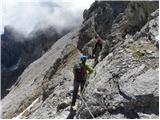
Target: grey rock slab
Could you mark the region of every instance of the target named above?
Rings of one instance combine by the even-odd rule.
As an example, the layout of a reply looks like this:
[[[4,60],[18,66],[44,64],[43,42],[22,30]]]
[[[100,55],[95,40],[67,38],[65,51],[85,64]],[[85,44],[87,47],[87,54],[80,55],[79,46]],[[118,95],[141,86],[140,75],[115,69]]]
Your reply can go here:
[[[35,97],[41,95],[42,83],[42,82],[45,77],[46,73],[48,73],[48,71],[54,64],[58,64],[56,62],[63,58],[63,56],[69,53],[73,49],[67,50],[66,46],[70,43],[72,43],[72,40],[73,36],[77,36],[79,30],[78,28],[72,32],[69,33],[63,37],[54,44],[49,51],[40,58],[27,67],[20,77],[19,78],[18,82],[14,86],[10,93],[3,99],[2,100],[2,105],[3,103],[2,109],[3,107],[2,114],[2,118],[11,118],[17,115],[18,114],[30,104],[34,101]],[[63,51],[67,51],[68,53],[61,54]]]
[[[149,69],[148,71],[135,78],[134,79],[133,81],[127,77],[129,79],[124,80],[126,81],[122,83],[124,84],[120,84],[120,89],[127,94],[136,96],[140,95],[144,95],[153,94],[155,96],[159,96],[158,90],[159,88],[158,84],[159,82],[158,72],[157,70]]]

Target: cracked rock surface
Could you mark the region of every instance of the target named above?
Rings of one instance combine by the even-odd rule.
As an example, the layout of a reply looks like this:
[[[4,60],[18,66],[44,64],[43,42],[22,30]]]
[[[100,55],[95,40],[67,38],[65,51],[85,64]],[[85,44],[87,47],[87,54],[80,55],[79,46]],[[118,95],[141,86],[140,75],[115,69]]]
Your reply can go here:
[[[157,119],[159,116],[159,75],[158,77],[159,69],[159,44],[156,40],[158,31],[158,9],[156,1],[144,2],[126,2],[118,4],[120,2],[105,2],[107,1],[99,2],[97,1],[91,5],[90,9],[84,11],[84,18],[83,25],[66,35],[55,43],[48,52],[47,52],[40,58],[27,67],[9,93],[2,101],[2,118],[26,118],[45,119],[43,118],[51,119],[58,118],[56,119],[76,118],[85,119],[92,118],[88,110],[93,114],[94,118],[101,119],[114,119],[139,118],[148,119],[153,118]],[[82,52],[87,52],[88,47],[92,46],[94,31],[97,31],[103,39],[104,44],[100,56],[99,63],[95,66],[93,74],[90,75],[87,80],[87,84],[83,96],[86,105],[79,96],[74,109],[70,108],[70,104],[73,91],[73,73],[72,69],[74,64],[78,62]],[[95,59],[89,59],[86,63],[92,66]],[[112,18],[113,21],[107,22],[107,16]],[[106,10],[110,10],[112,14],[107,15]],[[130,20],[135,15],[136,15],[135,19]],[[96,23],[96,27],[101,26],[98,28],[93,28]],[[104,28],[104,21],[106,22],[106,26]],[[153,33],[149,38],[150,32]],[[100,16],[99,21],[98,20],[97,16]],[[95,16],[96,20],[93,19]],[[118,6],[120,7],[118,11]]]

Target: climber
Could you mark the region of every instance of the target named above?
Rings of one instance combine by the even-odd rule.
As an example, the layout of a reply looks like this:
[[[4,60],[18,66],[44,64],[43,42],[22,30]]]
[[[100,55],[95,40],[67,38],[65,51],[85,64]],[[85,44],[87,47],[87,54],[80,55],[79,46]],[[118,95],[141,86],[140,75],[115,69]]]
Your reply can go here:
[[[76,101],[77,96],[79,88],[80,86],[81,90],[80,92],[82,93],[87,77],[87,75],[92,73],[93,71],[93,70],[90,66],[86,64],[86,62],[88,58],[88,57],[83,55],[83,56],[80,57],[80,63],[74,65],[73,70],[74,76],[73,93],[72,99],[71,106],[74,106]]]
[[[95,59],[93,67],[95,67],[98,62],[98,58],[100,53],[102,49],[102,40],[99,35],[96,35],[95,37],[96,41],[92,54],[92,55]]]

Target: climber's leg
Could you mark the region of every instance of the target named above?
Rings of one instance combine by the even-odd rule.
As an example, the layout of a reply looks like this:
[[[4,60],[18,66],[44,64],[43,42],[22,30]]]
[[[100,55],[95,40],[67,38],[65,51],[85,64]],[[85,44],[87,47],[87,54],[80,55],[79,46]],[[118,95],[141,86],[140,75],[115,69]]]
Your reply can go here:
[[[82,93],[84,88],[85,82],[85,81],[80,84],[81,92]]]
[[[73,88],[74,86],[73,90],[73,94],[72,99],[71,106],[74,106],[77,98],[78,88],[79,88],[79,84],[75,79],[74,81],[74,85]]]

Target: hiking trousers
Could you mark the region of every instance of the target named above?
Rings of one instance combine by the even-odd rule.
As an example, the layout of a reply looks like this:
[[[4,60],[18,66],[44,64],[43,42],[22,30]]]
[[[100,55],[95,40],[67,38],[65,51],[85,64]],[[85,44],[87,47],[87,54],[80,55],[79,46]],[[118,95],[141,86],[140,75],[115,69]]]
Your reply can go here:
[[[83,92],[84,84],[85,86],[85,81],[83,82],[79,82],[76,80],[74,80],[73,88],[73,92],[72,101],[71,105],[74,106],[76,101],[79,88],[80,86],[81,90],[81,94]]]
[[[93,67],[95,67],[97,65],[100,52],[98,50],[95,54],[95,59]]]

